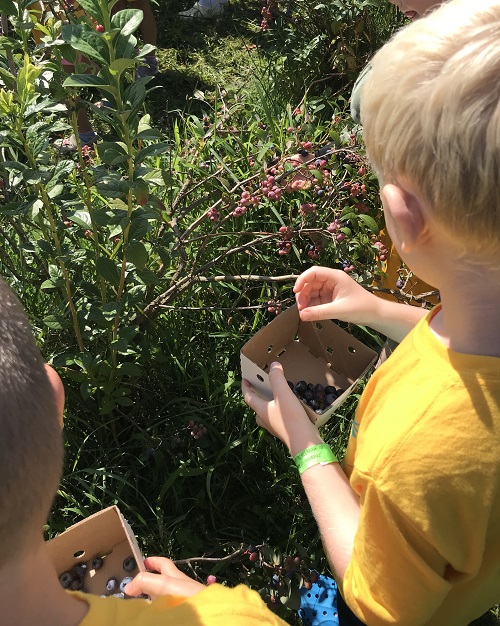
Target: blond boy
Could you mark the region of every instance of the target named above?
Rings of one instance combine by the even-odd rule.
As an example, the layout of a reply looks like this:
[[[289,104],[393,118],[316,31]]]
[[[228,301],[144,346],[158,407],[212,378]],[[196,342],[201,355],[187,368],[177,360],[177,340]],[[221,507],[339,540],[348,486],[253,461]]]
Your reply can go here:
[[[360,401],[343,465],[335,461],[323,465],[312,460],[303,467],[302,481],[321,532],[327,554],[347,605],[362,623],[377,626],[386,624],[448,626],[464,626],[500,601],[500,81],[500,0],[454,0],[397,34],[373,59],[373,69],[362,92],[362,121],[368,154],[379,177],[387,227],[398,253],[415,274],[440,290],[442,305],[429,312],[375,298],[343,273],[325,268],[311,268],[298,278],[294,290],[303,321],[333,318],[368,325],[402,344],[371,378]],[[270,372],[275,398],[271,403],[261,400],[246,382],[242,383],[245,400],[258,413],[257,422],[284,441],[293,456],[323,442],[283,378],[280,365],[273,364]]]

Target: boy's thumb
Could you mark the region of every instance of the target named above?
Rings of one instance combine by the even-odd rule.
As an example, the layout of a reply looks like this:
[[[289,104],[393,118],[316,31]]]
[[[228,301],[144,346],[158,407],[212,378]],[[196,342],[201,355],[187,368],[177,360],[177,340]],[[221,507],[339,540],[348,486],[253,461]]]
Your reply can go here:
[[[277,362],[273,362],[270,366],[269,371],[269,379],[273,392],[277,391],[278,393],[285,387],[289,389],[288,383],[287,383],[281,363]]]

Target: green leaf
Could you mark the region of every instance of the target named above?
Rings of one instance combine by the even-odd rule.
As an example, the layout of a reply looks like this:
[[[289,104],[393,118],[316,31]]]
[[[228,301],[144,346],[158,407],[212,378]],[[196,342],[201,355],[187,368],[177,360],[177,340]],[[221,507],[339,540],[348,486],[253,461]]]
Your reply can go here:
[[[114,179],[105,179],[96,183],[96,188],[99,193],[104,196],[112,198],[118,198],[125,197],[129,190],[130,185],[127,181]],[[108,223],[106,220],[106,224]]]
[[[86,56],[102,65],[106,65],[110,62],[109,55],[109,51],[105,42],[98,34],[82,24],[66,24],[62,26],[62,37],[65,42],[70,44],[73,49],[83,52]]]
[[[117,369],[123,374],[128,376],[135,377],[142,375],[142,369],[139,364],[131,362],[125,362],[119,365]]]
[[[102,161],[109,165],[116,165],[122,163],[126,163],[128,158],[127,147],[123,142],[104,142],[97,144],[96,149]]]
[[[135,58],[135,49],[137,45],[137,39],[132,34],[128,35],[124,35],[120,32],[115,41],[116,51],[116,58]]]
[[[62,160],[55,164],[52,174],[51,183],[59,181],[63,177],[66,179],[69,174],[75,169],[76,165],[73,160]]]
[[[158,139],[162,136],[161,135],[160,131],[150,128],[151,129],[147,129],[143,130],[136,135],[136,139],[141,140],[153,140]]]
[[[96,262],[96,269],[99,275],[103,277],[107,282],[114,286],[118,286],[120,276],[120,272],[117,266],[114,261],[106,257],[99,257]]]
[[[7,16],[11,16],[18,15],[18,8],[14,3],[12,0],[0,0],[0,13],[4,14]]]
[[[21,202],[14,202],[8,203],[4,205],[0,205],[0,213],[11,216],[24,214],[28,212],[38,199],[38,196],[29,196],[25,201]]]
[[[92,224],[89,212],[81,210],[83,211],[76,211],[68,216],[75,224],[87,229],[91,228]]]
[[[152,144],[143,149],[136,155],[135,162],[136,165],[142,162],[146,158],[150,156],[154,156],[159,155],[165,153],[168,148],[168,144],[164,142]]]
[[[117,59],[110,64],[109,69],[112,73],[120,74],[127,69],[134,66],[137,63],[132,59],[127,59],[121,58]]]
[[[142,80],[135,81],[126,89],[123,97],[125,103],[129,106],[131,110],[130,115],[132,117],[138,113],[142,106],[145,100],[146,96],[146,91],[145,86]]]
[[[127,36],[130,35],[137,30],[143,20],[143,12],[137,9],[128,9],[117,12],[112,18],[111,25],[115,28],[119,28],[123,36]]]
[[[82,7],[85,12],[96,20],[100,24],[104,24],[104,16],[102,12],[99,4],[99,0],[78,0],[78,4]]]
[[[107,82],[103,79],[95,75],[85,74],[73,74],[64,81],[63,86],[66,87],[98,87],[107,86]]]
[[[43,321],[45,325],[49,328],[53,330],[60,330],[64,329],[68,327],[68,322],[63,316],[49,315],[44,317]],[[49,282],[48,280],[44,282]]]
[[[360,214],[358,217],[361,221],[365,223],[368,228],[375,234],[379,234],[380,228],[376,221],[370,216],[365,214]]]
[[[140,240],[147,234],[150,229],[149,223],[147,219],[142,216],[137,217],[133,216],[129,233],[129,241],[134,240]]]
[[[160,280],[156,274],[152,270],[145,269],[141,271],[138,270],[137,273],[138,278],[145,284],[159,284]]]
[[[147,250],[143,243],[139,241],[131,241],[127,246],[125,252],[126,257],[127,261],[133,263],[138,270],[143,270],[147,263],[149,255]]]

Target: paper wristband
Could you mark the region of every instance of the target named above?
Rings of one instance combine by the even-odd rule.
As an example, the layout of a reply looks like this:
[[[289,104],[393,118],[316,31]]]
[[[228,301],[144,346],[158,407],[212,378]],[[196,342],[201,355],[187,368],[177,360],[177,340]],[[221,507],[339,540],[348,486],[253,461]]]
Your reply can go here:
[[[305,449],[298,453],[293,459],[297,467],[300,475],[309,468],[318,464],[324,465],[337,462],[339,461],[328,444],[321,444],[312,446]]]

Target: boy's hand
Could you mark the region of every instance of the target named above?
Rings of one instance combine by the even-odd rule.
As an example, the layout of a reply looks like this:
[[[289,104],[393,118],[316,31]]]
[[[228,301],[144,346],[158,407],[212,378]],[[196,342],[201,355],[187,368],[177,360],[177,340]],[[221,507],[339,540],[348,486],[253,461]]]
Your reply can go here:
[[[249,382],[245,380],[242,381],[242,389],[244,400],[257,414],[256,423],[264,428],[284,442],[293,456],[307,447],[321,443],[322,440],[316,428],[309,419],[304,409],[289,387],[284,375],[282,367],[280,363],[275,362],[270,365],[269,378],[273,393],[274,399],[270,401],[263,399],[255,392]]]
[[[171,559],[161,557],[147,557],[144,562],[148,572],[140,572],[125,588],[125,594],[132,596],[137,596],[142,594],[146,594],[152,599],[158,596],[168,595],[187,597],[191,596],[206,588],[204,585],[192,579],[178,569]]]
[[[299,276],[294,286],[294,290],[301,320],[306,321],[316,321],[328,319],[335,319],[360,324],[370,324],[379,301],[377,297],[367,291],[343,271],[320,267],[312,267]]]

